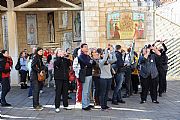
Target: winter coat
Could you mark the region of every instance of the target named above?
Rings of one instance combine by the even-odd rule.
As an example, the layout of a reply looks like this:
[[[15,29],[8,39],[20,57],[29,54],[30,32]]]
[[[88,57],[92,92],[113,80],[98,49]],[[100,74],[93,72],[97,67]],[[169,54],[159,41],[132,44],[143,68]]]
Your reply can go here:
[[[54,79],[57,80],[68,80],[69,74],[69,68],[71,64],[70,65],[70,60],[66,58],[62,57],[57,57],[55,61],[54,62]]]
[[[13,63],[12,58],[8,57],[4,57],[4,56],[0,58],[0,71],[2,74],[2,78],[10,78],[10,73]]]
[[[31,66],[31,73],[30,77],[31,81],[36,80],[38,80],[38,73],[39,73],[43,70],[45,70],[45,65],[43,64],[42,57],[38,55],[35,55],[32,61]]]
[[[73,69],[75,73],[76,78],[79,78],[79,75],[80,65],[78,61],[78,57],[76,57],[73,62]]]

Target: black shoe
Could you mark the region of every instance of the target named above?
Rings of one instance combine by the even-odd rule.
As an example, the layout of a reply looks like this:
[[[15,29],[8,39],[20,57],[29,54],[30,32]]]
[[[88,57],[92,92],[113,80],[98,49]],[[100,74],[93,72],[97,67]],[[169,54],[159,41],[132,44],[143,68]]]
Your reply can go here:
[[[10,107],[12,105],[8,103],[4,103],[6,104],[1,104],[2,107]]]
[[[112,99],[110,98],[108,98],[107,101],[112,101]]]
[[[162,94],[160,92],[159,97],[162,97]]]
[[[85,107],[87,108],[82,108],[82,110],[88,111],[92,109],[89,107]]]
[[[146,101],[141,101],[140,104],[142,104],[146,103]]]
[[[124,94],[123,98],[128,98],[129,96],[129,94]]]
[[[138,94],[137,90],[136,92],[135,90],[134,94]]]
[[[72,99],[72,97],[68,96],[68,99]]]
[[[21,89],[27,89],[27,84],[21,84]]]
[[[113,109],[111,107],[107,106],[106,105],[105,109],[110,109],[108,110]]]
[[[112,101],[112,104],[115,105],[119,105],[118,102],[114,101]]]
[[[155,100],[151,102],[154,102],[152,103],[158,104],[160,103],[156,100]]]
[[[87,106],[90,108],[94,108],[94,106],[92,105]]]
[[[116,101],[119,103],[125,103],[125,101],[121,100]]]

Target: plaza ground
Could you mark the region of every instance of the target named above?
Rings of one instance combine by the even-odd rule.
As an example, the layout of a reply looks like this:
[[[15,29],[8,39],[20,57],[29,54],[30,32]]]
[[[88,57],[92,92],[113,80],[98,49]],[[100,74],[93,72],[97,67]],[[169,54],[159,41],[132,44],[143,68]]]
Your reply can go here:
[[[45,120],[180,120],[180,81],[176,80],[178,81],[168,81],[168,89],[166,94],[163,94],[163,97],[157,99],[161,103],[159,104],[153,104],[150,99],[150,97],[148,97],[148,99],[147,103],[143,104],[139,104],[140,100],[139,94],[131,96],[130,98],[125,98],[126,104],[120,104],[117,106],[112,105],[109,101],[108,105],[112,107],[112,110],[104,111],[102,111],[98,108],[94,109],[90,111],[83,111],[79,108],[75,108],[74,104],[75,104],[74,94],[72,95],[73,99],[70,100],[70,107],[72,107],[72,111],[66,111],[68,110],[61,109],[60,113],[55,113],[54,104],[54,88],[46,88],[44,89],[44,93],[40,95],[40,103],[45,107],[43,111],[34,111],[32,108],[32,99],[27,98],[28,90],[23,90],[19,88],[21,87],[12,87],[11,91],[8,95],[7,97],[7,101],[12,104],[12,107],[2,108],[1,106],[0,108],[3,119],[7,119],[26,120],[30,119]]]

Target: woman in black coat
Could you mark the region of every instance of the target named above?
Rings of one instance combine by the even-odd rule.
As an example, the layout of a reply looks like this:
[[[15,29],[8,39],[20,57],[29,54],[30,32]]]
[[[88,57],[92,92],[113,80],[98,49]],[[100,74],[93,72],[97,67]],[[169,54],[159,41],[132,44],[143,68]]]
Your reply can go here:
[[[71,109],[69,108],[68,107],[68,85],[69,83],[68,76],[70,64],[70,60],[68,60],[68,59],[63,56],[65,56],[65,52],[60,49],[57,49],[56,52],[56,60],[54,62],[54,76],[56,88],[55,93],[56,91],[55,98],[55,106],[56,110],[54,111],[58,112],[60,111],[59,106],[60,108],[60,102],[61,96],[62,94],[63,102],[64,109],[69,110]]]
[[[42,105],[39,104],[39,96],[40,88],[43,83],[42,81],[38,81],[38,74],[39,72],[41,76],[43,76],[43,72],[45,69],[45,67],[42,61],[43,49],[38,47],[36,51],[35,55],[32,61],[31,68],[32,68],[30,78],[31,82],[32,80],[33,95],[33,107],[37,110],[41,110],[43,109]]]

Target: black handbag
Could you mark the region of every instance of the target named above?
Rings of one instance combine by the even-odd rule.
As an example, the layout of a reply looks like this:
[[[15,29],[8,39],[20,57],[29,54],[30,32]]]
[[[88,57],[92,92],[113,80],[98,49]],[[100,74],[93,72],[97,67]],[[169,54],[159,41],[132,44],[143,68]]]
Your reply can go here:
[[[79,79],[81,83],[85,83],[86,72],[86,68],[82,69],[80,69],[79,74]]]

